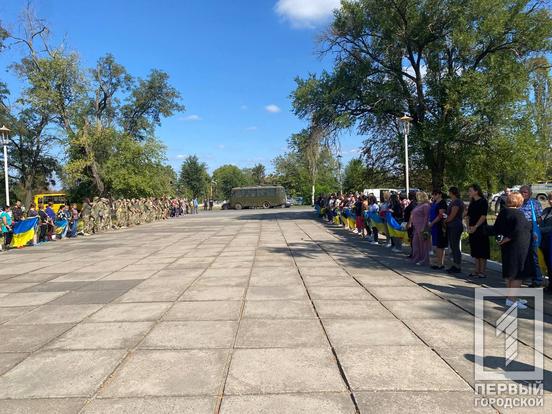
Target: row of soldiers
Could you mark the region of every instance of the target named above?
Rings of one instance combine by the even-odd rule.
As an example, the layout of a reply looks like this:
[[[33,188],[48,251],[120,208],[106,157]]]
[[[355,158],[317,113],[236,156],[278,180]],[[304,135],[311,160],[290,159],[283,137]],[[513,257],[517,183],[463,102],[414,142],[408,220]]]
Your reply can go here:
[[[174,216],[174,205],[188,205],[187,200],[171,199],[167,197],[159,198],[121,199],[117,200],[111,200],[104,198],[94,197],[92,201],[86,197],[83,202],[80,216],[83,222],[83,231],[84,235],[115,229],[125,228],[155,221],[167,219],[171,216]]]

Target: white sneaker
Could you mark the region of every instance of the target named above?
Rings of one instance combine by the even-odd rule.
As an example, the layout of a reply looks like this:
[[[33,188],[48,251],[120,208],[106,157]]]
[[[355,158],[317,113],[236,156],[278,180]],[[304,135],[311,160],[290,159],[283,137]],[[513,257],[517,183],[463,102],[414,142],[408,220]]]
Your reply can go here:
[[[422,266],[423,264],[423,262],[416,262],[415,265],[418,266]]]
[[[397,253],[401,253],[402,251],[400,249],[396,248],[392,248],[391,251]]]
[[[518,299],[518,302],[523,303],[521,304],[525,305],[527,304],[527,300],[523,299]]]
[[[370,244],[374,245],[378,245],[380,244],[376,241],[371,241]]]
[[[394,246],[390,243],[389,243],[384,246],[387,248],[391,248]]]
[[[357,234],[358,233],[358,229],[354,229],[353,232],[353,233]]]

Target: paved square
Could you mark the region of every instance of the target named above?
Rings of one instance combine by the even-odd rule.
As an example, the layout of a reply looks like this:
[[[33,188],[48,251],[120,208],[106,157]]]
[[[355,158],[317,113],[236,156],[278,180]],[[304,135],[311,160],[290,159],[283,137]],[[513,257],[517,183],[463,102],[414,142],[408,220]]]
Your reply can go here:
[[[319,222],[308,208],[204,213],[163,222],[3,254],[0,276],[0,413],[121,414],[241,414],[490,413],[496,410],[474,407],[473,352],[473,284],[462,276],[454,277],[411,266],[407,258],[382,247],[370,245],[342,229]],[[552,404],[551,315],[545,315],[545,404]],[[499,362],[504,338],[494,336],[493,321],[504,309],[498,304],[487,316],[491,362]],[[521,340],[530,339],[531,324],[522,318],[518,327]],[[522,345],[523,367],[531,364],[529,347]],[[489,286],[502,286],[501,278],[487,278]]]

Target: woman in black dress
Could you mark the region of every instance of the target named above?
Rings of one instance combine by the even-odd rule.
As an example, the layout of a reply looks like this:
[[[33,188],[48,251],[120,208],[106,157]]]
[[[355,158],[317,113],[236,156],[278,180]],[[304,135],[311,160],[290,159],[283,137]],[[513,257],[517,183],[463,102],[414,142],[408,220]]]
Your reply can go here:
[[[487,224],[488,202],[483,196],[480,185],[474,184],[469,187],[468,193],[471,200],[467,211],[469,240],[471,256],[475,259],[475,271],[468,276],[473,277],[485,278],[486,263],[490,256],[490,249],[489,236],[487,230]]]
[[[497,240],[501,248],[502,266],[502,270],[503,278],[506,279],[507,287],[519,289],[522,283],[525,278],[532,278],[534,271],[534,263],[531,252],[532,226],[519,209],[523,202],[523,196],[518,193],[512,193],[507,196],[506,203],[507,208],[501,209],[494,226],[494,231],[497,236]],[[525,301],[521,299],[516,299],[515,295],[510,294],[505,305],[510,306],[516,302],[518,309],[526,309]]]

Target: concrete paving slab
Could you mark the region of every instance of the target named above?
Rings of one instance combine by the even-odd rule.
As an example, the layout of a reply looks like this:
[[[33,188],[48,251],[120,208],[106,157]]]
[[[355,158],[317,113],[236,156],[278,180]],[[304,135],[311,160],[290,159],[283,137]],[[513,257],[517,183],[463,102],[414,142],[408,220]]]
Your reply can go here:
[[[345,393],[326,393],[322,394],[293,394],[271,395],[225,396],[223,399],[220,414],[255,414],[259,413],[268,414],[305,414],[309,413],[324,414],[355,414],[355,408],[349,394]]]
[[[329,345],[318,320],[314,319],[307,319],[303,320],[293,319],[244,319],[240,325],[237,340],[236,347],[247,348],[282,348],[305,347],[322,347]]]
[[[35,414],[39,413],[58,414],[76,414],[85,403],[85,399],[78,399],[72,398],[70,399],[33,399],[11,400],[0,400],[0,412],[7,414]]]
[[[307,297],[305,289],[303,286],[250,286],[247,292],[246,300],[250,301],[261,300],[263,301],[268,300],[287,300],[306,299]]]
[[[83,323],[79,324],[46,346],[46,349],[80,350],[91,349],[131,349],[137,345],[139,341],[143,339],[146,334],[153,326],[153,322],[100,322],[96,323]]]
[[[237,326],[237,322],[233,321],[171,321],[158,323],[149,334],[145,338],[140,347],[150,349],[198,349],[221,348],[231,348],[234,341],[235,333]]]
[[[220,286],[216,287],[210,286],[196,286],[194,285],[187,290],[179,299],[179,301],[217,301],[215,300],[225,301],[242,300],[245,293],[245,288],[241,287],[232,287]]]
[[[346,388],[337,368],[334,357],[328,348],[301,348],[289,349],[281,348],[279,349],[241,349],[234,352],[226,384],[225,393],[231,395],[290,393],[299,392],[344,392]]]
[[[150,397],[148,398],[100,399],[96,399],[84,407],[82,414],[171,414],[175,413],[182,414],[213,414],[216,401],[214,397]]]
[[[143,287],[136,287],[116,299],[116,302],[120,303],[143,302],[171,302],[176,300],[184,291],[187,287],[182,287],[178,289],[171,287],[161,288],[163,287],[158,287],[153,290],[151,288]]]
[[[270,301],[246,301],[243,318],[248,319],[307,319],[316,317],[311,303],[308,300]]]
[[[412,287],[394,286],[392,287],[369,287],[368,290],[377,298],[382,301],[401,300],[401,301],[416,300],[435,300],[437,297],[423,288],[418,286]]]
[[[309,287],[309,294],[313,300],[374,300],[374,298],[362,288],[358,286],[354,287],[339,287],[338,289],[334,287],[328,287],[316,286],[314,287]]]
[[[471,389],[465,381],[457,374],[436,354],[425,346],[368,346],[359,348],[346,348],[336,351],[353,390],[382,391],[391,391],[395,390],[408,391],[470,391]]]
[[[52,301],[57,298],[62,296],[67,292],[29,292],[27,293],[12,293],[0,298],[0,307],[10,307],[33,306],[42,305]]]
[[[0,375],[1,375],[8,371],[13,367],[26,358],[30,354],[26,353],[17,353],[0,353]]]
[[[216,287],[224,286],[235,287],[241,287],[245,288],[247,286],[249,279],[247,276],[230,276],[225,278],[217,277],[202,277],[197,280],[194,286],[202,286],[207,287],[211,286]]]
[[[323,321],[323,323],[331,342],[334,347],[342,347],[353,346],[360,347],[364,346],[411,345],[422,345],[422,343],[401,321],[394,319],[373,320],[351,319],[329,319]]]
[[[132,303],[110,304],[105,306],[87,320],[90,322],[113,322],[136,321],[156,321],[168,310],[172,303],[164,302],[157,302],[155,303]]]
[[[411,319],[453,319],[458,316],[471,317],[468,313],[451,303],[441,299],[435,300],[411,301],[382,301],[383,305],[389,309],[392,313],[402,320]]]
[[[4,325],[0,326],[0,338],[3,338],[0,342],[0,352],[32,352],[38,349],[42,346],[61,334],[71,328],[74,324],[47,324],[45,325],[24,325],[14,326]]]
[[[35,308],[34,306],[29,306],[27,307],[10,307],[0,308],[0,324],[2,324],[17,317],[26,313]]]
[[[73,305],[96,304],[106,304],[112,302],[123,295],[127,291],[117,290],[111,290],[109,291],[76,291],[70,292],[59,298],[49,303],[51,305]]]
[[[10,293],[19,292],[27,289],[38,284],[35,282],[14,282],[10,283],[0,283],[0,293]]]
[[[102,382],[114,369],[124,355],[124,351],[112,350],[104,350],[100,351],[46,351],[32,355],[7,373],[0,377],[0,398],[37,398],[89,397],[96,391]]]
[[[6,325],[31,325],[55,323],[78,323],[93,313],[100,309],[102,305],[96,304],[88,304],[84,305],[44,305],[39,307],[34,310],[27,313],[8,322]]]
[[[327,319],[394,319],[396,318],[377,301],[363,300],[315,300],[314,302],[320,318]]]
[[[239,318],[242,305],[242,301],[193,301],[191,302],[177,302],[174,305],[164,317],[164,320],[188,320],[192,321],[197,320],[223,320],[238,320]]]
[[[361,414],[378,413],[401,414],[417,414],[421,413],[442,414],[494,414],[497,412],[492,408],[476,408],[474,400],[475,396],[473,392],[453,392],[449,391],[427,392],[406,392],[402,391],[394,392],[355,392],[355,396],[360,409]]]
[[[224,366],[228,355],[228,350],[216,350],[140,350],[133,353],[117,371],[100,393],[101,397],[127,397],[216,395],[222,386]]]

